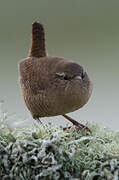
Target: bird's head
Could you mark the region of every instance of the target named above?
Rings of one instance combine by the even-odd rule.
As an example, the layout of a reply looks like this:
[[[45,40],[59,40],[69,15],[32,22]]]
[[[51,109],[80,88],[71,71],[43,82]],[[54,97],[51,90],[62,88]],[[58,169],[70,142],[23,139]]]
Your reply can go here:
[[[55,87],[55,92],[57,93],[57,97],[66,104],[66,102],[72,104],[74,104],[74,106],[77,106],[77,109],[87,103],[87,102],[91,95],[93,86],[91,81],[88,75],[82,66],[78,63],[72,61],[68,61],[64,60],[66,61],[60,61],[58,62],[56,67],[55,68],[54,76],[55,81],[54,82],[56,86]],[[59,97],[58,95],[59,93]],[[72,106],[73,108],[73,105]]]

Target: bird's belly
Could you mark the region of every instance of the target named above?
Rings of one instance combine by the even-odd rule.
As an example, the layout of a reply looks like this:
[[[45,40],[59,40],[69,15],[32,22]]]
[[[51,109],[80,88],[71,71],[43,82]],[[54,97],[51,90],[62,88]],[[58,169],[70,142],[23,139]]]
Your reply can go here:
[[[36,101],[38,100],[34,101],[37,103],[33,103],[33,104],[30,108],[31,110],[30,111],[32,112],[33,116],[40,117],[47,117],[61,115],[71,112],[72,112],[80,108],[81,106],[80,102],[78,103],[68,101],[62,100],[64,101],[60,101],[52,99],[52,101],[50,101],[47,99],[46,99],[42,101],[42,104],[41,101]]]
[[[25,98],[24,99],[27,106],[27,107],[31,113],[33,117],[33,118],[42,117],[47,117],[61,115],[74,111],[79,108],[77,107],[73,107],[69,104],[63,103],[61,105],[60,101],[59,103],[56,101],[48,101],[48,99],[46,100],[40,101],[42,100],[38,100],[38,98],[33,98],[33,96],[31,100],[30,98],[25,96]]]
[[[44,93],[44,92],[39,94],[37,94],[31,97],[29,94],[25,94],[24,99],[27,106],[27,107],[31,113],[33,117],[33,118],[38,117],[47,117],[61,115],[77,110],[83,106],[86,102],[82,102],[82,98],[78,97],[78,95],[76,96],[68,96],[66,97],[62,95],[64,94],[60,94],[60,96],[55,94],[54,96],[53,93],[49,95],[49,93]]]

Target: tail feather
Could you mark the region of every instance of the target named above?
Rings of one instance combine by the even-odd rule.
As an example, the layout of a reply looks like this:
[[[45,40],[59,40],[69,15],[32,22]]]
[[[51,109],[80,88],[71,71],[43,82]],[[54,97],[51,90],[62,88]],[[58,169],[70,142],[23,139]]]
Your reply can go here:
[[[45,43],[45,35],[43,25],[38,22],[34,22],[32,25],[32,35],[31,46],[28,56],[31,57],[42,57],[46,56]]]

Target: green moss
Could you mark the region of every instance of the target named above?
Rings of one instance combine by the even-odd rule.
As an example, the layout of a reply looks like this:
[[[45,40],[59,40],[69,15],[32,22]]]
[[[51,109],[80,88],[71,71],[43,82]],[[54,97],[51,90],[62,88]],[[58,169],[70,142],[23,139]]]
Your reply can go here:
[[[115,180],[119,178],[119,132],[114,132],[107,129],[100,129],[98,125],[88,124],[88,125],[92,131],[92,134],[87,133],[85,130],[79,131],[74,128],[64,131],[62,127],[53,128],[51,125],[47,125],[45,128],[34,125],[28,128],[18,128],[12,130],[5,126],[1,117],[0,126],[0,179],[7,180],[11,179],[12,180],[40,180],[38,179],[47,180],[57,180],[61,179],[72,180],[76,180],[80,179],[89,180],[97,179],[101,180],[104,179]]]

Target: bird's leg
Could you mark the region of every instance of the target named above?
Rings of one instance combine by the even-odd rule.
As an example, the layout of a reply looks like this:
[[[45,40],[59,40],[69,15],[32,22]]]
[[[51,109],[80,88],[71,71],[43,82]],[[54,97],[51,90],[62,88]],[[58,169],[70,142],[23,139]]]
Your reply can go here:
[[[43,124],[39,118],[36,118],[35,120],[42,125],[43,125]]]
[[[66,115],[63,115],[63,117],[64,117],[68,120],[73,123],[73,125],[77,126],[77,128],[81,129],[79,130],[85,129],[90,132],[92,131],[87,127],[80,123],[76,121],[70,117]]]
[[[45,126],[39,118],[35,118],[36,121],[41,124],[44,129],[47,133],[48,135],[49,133],[47,127]]]
[[[42,125],[43,128],[44,126],[44,129],[48,129],[46,127],[39,118],[35,118],[36,121]]]

